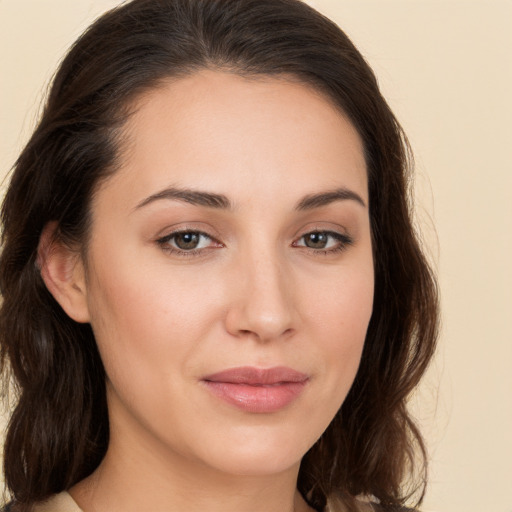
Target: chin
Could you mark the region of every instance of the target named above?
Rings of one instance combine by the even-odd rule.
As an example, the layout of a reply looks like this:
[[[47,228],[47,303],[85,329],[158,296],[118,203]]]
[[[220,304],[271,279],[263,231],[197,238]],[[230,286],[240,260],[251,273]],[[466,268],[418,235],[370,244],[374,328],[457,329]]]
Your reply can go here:
[[[210,460],[209,465],[214,466],[224,473],[242,476],[262,476],[282,473],[299,466],[302,458],[316,440],[316,437],[311,436],[301,437],[290,435],[290,430],[286,429],[279,436],[274,432],[247,432],[242,435],[231,436],[230,442],[223,445],[210,445],[210,449],[205,458]]]
[[[245,454],[243,456],[235,455],[226,458],[216,467],[224,473],[238,476],[251,477],[260,477],[280,474],[289,471],[293,468],[298,468],[300,464],[302,456],[295,456],[283,455],[276,453],[260,453],[251,455]]]

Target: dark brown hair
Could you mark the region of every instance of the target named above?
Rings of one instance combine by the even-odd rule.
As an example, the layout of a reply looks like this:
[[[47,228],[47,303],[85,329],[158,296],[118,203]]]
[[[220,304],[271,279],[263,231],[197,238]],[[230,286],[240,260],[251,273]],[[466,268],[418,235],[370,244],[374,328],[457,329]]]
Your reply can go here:
[[[165,79],[181,77],[207,67],[244,75],[289,75],[324,92],[348,116],[362,138],[367,164],[375,271],[374,306],[359,371],[345,402],[327,430],[303,458],[297,486],[309,504],[321,511],[329,500],[337,500],[356,511],[354,497],[360,494],[377,496],[384,510],[393,510],[414,495],[421,502],[425,483],[425,451],[421,437],[406,408],[406,399],[418,383],[433,354],[437,330],[437,301],[435,281],[420,249],[412,225],[409,198],[410,167],[407,143],[400,127],[381,94],[371,69],[344,33],[336,25],[299,0],[135,0],[110,11],[94,23],[74,44],[55,76],[41,120],[16,163],[2,209],[3,249],[0,259],[0,289],[4,299],[0,312],[1,363],[5,380],[12,376],[18,399],[7,430],[4,466],[6,483],[12,497],[28,511],[30,504],[66,489],[90,474],[105,454],[109,438],[104,371],[90,326],[71,321],[46,289],[37,266],[37,247],[43,227],[52,220],[58,224],[57,235],[63,242],[84,247],[87,241],[90,202],[98,183],[115,172],[123,126],[133,100]],[[403,486],[419,460],[421,472],[412,487]]]

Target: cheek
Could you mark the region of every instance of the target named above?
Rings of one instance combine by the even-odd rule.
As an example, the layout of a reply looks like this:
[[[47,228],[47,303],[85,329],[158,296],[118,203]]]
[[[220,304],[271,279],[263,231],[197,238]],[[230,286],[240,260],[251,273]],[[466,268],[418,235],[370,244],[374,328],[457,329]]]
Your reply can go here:
[[[88,289],[88,302],[92,326],[105,367],[110,377],[111,371],[119,371],[130,366],[137,369],[137,365],[132,366],[132,362],[155,358],[156,354],[165,348],[165,339],[157,334],[162,331],[161,320],[163,315],[162,310],[165,304],[159,296],[161,291],[151,286],[147,273],[136,261],[128,261],[109,247],[103,247],[101,258],[95,257]]]
[[[101,258],[96,257],[88,294],[91,322],[105,367],[111,380],[129,373],[145,380],[156,378],[168,372],[178,370],[190,374],[196,353],[201,350],[201,343],[208,338],[208,333],[221,316],[218,311],[221,300],[211,292],[220,288],[212,286],[205,290],[205,273],[173,269],[172,274],[164,257],[148,258],[143,251],[130,248],[119,251],[116,244],[109,246],[103,244]],[[130,252],[130,258],[123,257],[122,252]]]
[[[374,282],[372,265],[349,266],[341,271],[334,272],[329,278],[325,278],[321,281],[323,286],[303,290],[301,294],[308,302],[308,307],[303,309],[310,310],[309,321],[320,329],[330,333],[328,339],[337,338],[343,340],[358,342],[364,339],[373,308]]]
[[[195,301],[175,282],[166,282],[158,272],[150,271],[140,264],[136,265],[137,271],[131,271],[130,266],[119,263],[108,270],[104,264],[95,268],[95,283],[91,283],[90,307],[92,311],[91,321],[99,351],[107,374],[109,394],[109,409],[113,428],[119,429],[121,423],[131,424],[133,418],[150,430],[160,422],[165,426],[173,425],[172,410],[181,409],[175,398],[185,395],[179,375],[190,374],[195,354],[198,349],[196,341],[202,338],[202,326],[199,322],[196,296]]]
[[[369,323],[372,314],[374,289],[373,270],[371,266],[362,266],[361,272],[354,268],[324,289],[323,293],[310,294],[308,299],[310,306],[310,323],[314,329],[311,336],[314,340],[319,359],[323,361],[324,366],[322,370],[327,377],[326,400],[333,400],[340,406],[351,386],[358,369]]]

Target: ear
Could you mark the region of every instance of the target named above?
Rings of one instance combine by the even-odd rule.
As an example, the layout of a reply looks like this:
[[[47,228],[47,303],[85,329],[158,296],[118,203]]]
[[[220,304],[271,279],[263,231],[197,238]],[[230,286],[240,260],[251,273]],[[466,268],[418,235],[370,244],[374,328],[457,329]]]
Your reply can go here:
[[[87,299],[87,292],[84,267],[81,255],[68,247],[55,236],[58,227],[56,222],[49,222],[44,228],[39,241],[37,262],[44,282],[47,288],[69,317],[78,322],[85,323],[90,321]]]

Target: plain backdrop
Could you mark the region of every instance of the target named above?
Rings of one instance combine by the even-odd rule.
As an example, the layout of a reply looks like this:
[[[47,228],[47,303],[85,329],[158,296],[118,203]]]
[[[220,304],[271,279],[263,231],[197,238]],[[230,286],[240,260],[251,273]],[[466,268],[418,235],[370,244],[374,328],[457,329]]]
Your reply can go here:
[[[512,2],[487,0],[313,0],[308,2],[337,22],[350,36],[376,71],[383,91],[409,136],[416,156],[416,199],[417,223],[422,232],[426,248],[439,275],[442,300],[443,325],[437,359],[412,405],[429,443],[431,462],[430,486],[424,507],[424,512],[512,512],[512,278]],[[36,121],[43,91],[65,50],[94,18],[120,2],[116,0],[0,0],[0,178],[7,174]]]

